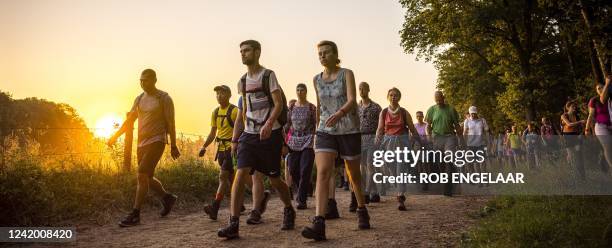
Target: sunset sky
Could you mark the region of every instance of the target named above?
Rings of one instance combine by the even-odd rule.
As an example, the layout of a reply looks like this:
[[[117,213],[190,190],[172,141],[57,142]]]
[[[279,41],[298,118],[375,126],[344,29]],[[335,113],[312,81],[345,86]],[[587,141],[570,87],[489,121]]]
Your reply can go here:
[[[398,32],[401,28],[404,12],[398,1],[272,1],[115,1],[45,0],[33,1],[0,1],[0,90],[10,92],[14,98],[37,97],[57,102],[67,103],[74,107],[90,127],[94,127],[110,116],[123,117],[140,91],[139,74],[145,68],[155,69],[158,74],[158,88],[169,92],[175,102],[178,131],[203,134],[208,132],[211,112],[216,106],[213,89],[216,84],[228,84],[234,93],[231,101],[236,102],[236,83],[246,69],[241,63],[238,44],[244,39],[256,39],[262,43],[261,64],[275,71],[289,99],[294,98],[296,83],[308,83],[309,100],[315,101],[311,83],[313,75],[323,70],[317,59],[316,42],[325,39],[338,43],[342,66],[353,70],[357,80],[370,82],[374,100],[385,106],[387,90],[395,85],[404,93],[401,102],[413,115],[416,110],[424,110],[432,104],[437,72],[431,63],[415,61],[414,56],[403,53]]]

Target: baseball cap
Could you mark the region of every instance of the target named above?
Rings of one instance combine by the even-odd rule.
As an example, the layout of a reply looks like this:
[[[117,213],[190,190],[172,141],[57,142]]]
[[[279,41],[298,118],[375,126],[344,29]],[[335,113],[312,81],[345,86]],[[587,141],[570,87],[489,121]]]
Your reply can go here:
[[[214,91],[221,91],[219,90],[227,92],[231,94],[231,92],[230,88],[226,85],[218,85],[220,86],[216,86],[214,89]]]
[[[468,109],[469,114],[476,114],[478,113],[477,108],[476,106],[473,106],[469,107],[469,111]]]

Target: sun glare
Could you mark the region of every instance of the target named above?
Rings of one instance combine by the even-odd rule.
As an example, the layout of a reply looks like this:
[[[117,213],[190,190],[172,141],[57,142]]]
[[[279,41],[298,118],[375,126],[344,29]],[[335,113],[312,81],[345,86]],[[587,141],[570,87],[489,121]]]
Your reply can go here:
[[[122,122],[122,118],[115,114],[107,114],[98,120],[95,127],[94,134],[95,136],[103,138],[109,138],[119,127],[119,126]]]

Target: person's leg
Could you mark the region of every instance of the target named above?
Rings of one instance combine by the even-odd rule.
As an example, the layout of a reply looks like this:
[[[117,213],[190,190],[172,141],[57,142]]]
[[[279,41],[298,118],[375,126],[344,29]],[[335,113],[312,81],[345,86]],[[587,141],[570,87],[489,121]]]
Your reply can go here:
[[[278,177],[270,177],[270,182],[272,187],[277,190],[280,199],[283,203],[285,207],[291,207],[291,200],[289,192],[289,188],[285,182]]]
[[[242,167],[237,170],[233,185],[232,186],[231,197],[230,212],[231,216],[239,216],[241,211],[241,206],[243,205],[245,185],[244,181],[249,177],[249,173],[251,169],[250,167]]]
[[[153,191],[154,191],[157,196],[159,197],[163,197],[167,195],[168,193],[164,188],[162,184],[157,178],[153,177],[152,176],[149,180],[149,188]]]
[[[300,178],[299,182],[297,198],[298,202],[305,205],[307,200],[307,196],[311,181],[310,178],[311,178],[312,168],[314,161],[314,151],[311,149],[306,149],[301,152],[299,178]]]
[[[324,216],[327,210],[327,205],[330,193],[329,190],[331,174],[333,170],[336,153],[330,152],[315,152],[315,160],[317,172],[316,190],[315,197],[315,216]]]
[[[147,194],[149,189],[149,185],[150,177],[148,174],[144,173],[138,173],[137,179],[138,185],[137,183],[137,188],[135,201],[133,207],[135,209],[140,210]]]
[[[299,189],[300,183],[300,164],[303,151],[292,151],[290,156],[287,162],[288,162],[288,171],[292,180],[292,184],[286,183],[291,187],[294,192],[294,193]],[[296,197],[295,200],[297,201],[299,197]]]
[[[364,193],[361,182],[362,181],[360,169],[360,159],[354,159],[352,160],[345,160],[346,171],[356,197],[358,206],[360,208],[365,206],[365,202]]]

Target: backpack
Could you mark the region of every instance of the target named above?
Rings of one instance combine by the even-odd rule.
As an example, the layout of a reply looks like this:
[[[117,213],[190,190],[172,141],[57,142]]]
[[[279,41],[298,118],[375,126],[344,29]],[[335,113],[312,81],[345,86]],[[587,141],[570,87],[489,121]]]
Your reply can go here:
[[[270,83],[270,75],[273,71],[268,69],[264,69],[264,73],[262,79],[262,87],[248,92],[249,93],[263,92],[266,96],[271,107],[262,122],[258,122],[251,118],[246,117],[246,110],[242,112],[245,116],[246,123],[252,122],[256,126],[262,126],[266,123],[269,118],[271,113],[274,106],[274,102],[271,94],[269,85]],[[287,115],[288,109],[286,97],[283,91],[279,84],[279,88],[281,95],[281,105],[282,107],[281,112],[277,119],[277,120],[282,127],[287,123]],[[245,73],[241,79],[241,87],[243,98],[243,104],[246,104],[246,80],[247,74]],[[250,107],[252,108],[251,100],[247,102],[251,105]]]
[[[214,110],[215,122],[219,117],[223,117],[221,124],[222,125],[223,125],[223,121],[227,119],[231,128],[234,128],[234,120],[231,119],[231,114],[236,106],[232,104],[230,104],[227,110],[225,115],[219,115],[219,107],[218,107]]]

